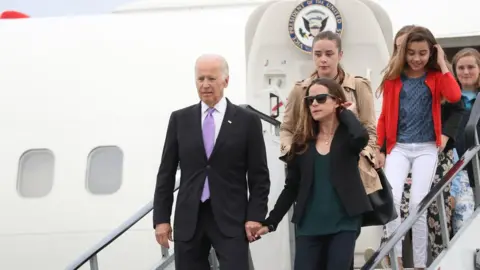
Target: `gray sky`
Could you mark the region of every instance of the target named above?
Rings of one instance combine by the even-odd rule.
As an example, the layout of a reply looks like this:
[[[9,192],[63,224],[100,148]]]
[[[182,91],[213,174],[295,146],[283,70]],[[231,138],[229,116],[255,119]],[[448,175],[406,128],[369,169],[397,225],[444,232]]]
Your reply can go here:
[[[114,8],[126,3],[131,2],[136,0],[0,0],[0,13],[6,10],[14,10],[22,12],[34,17],[62,16],[71,15],[95,14],[102,13],[110,13]]]

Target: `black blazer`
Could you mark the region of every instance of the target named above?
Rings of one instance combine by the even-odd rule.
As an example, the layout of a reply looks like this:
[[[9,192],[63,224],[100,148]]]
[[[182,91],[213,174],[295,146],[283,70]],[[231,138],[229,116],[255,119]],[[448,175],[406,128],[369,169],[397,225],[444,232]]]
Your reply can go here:
[[[245,233],[245,221],[252,221],[263,222],[267,213],[267,205],[270,186],[269,172],[267,163],[266,150],[261,122],[258,116],[246,110],[231,103],[227,100],[227,107],[220,131],[210,158],[206,156],[203,142],[201,122],[201,103],[173,112],[170,117],[161,162],[158,173],[154,197],[153,216],[153,224],[170,223],[170,219],[174,195],[175,175],[180,161],[181,180],[177,198],[174,225],[174,237],[180,241],[189,241],[193,236],[195,231],[201,195],[208,171],[210,192],[210,204],[218,226],[223,234],[229,237],[234,237]],[[251,195],[247,197],[247,188]]]
[[[343,110],[339,115],[340,119],[340,123],[334,135],[331,146],[330,153],[331,163],[332,167],[331,172],[331,181],[340,198],[349,216],[354,216],[373,210],[365,191],[358,169],[359,155],[363,148],[367,145],[369,138],[367,131],[352,112],[348,110]],[[304,213],[305,207],[312,190],[312,184],[314,180],[314,158],[317,153],[315,145],[315,141],[311,141],[305,153],[295,156],[287,162],[287,174],[284,188],[279,197],[272,211],[264,224],[275,230],[278,225],[288,211],[292,204],[296,201],[292,222],[296,223],[300,222]]]
[[[442,129],[442,134],[448,136],[449,138],[448,142],[444,150],[446,152],[454,148],[456,144],[455,143],[458,135],[464,127],[462,124],[466,110],[465,112],[465,107],[462,100],[458,101],[460,102],[452,103],[445,102],[441,107]]]

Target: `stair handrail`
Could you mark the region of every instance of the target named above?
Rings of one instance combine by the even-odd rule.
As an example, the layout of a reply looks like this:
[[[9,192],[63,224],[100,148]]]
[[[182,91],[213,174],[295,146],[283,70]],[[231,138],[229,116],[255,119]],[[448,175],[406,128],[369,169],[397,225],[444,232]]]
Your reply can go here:
[[[455,177],[458,173],[466,167],[467,163],[471,161],[473,157],[475,157],[480,150],[480,145],[469,148],[456,164],[449,170],[446,174],[430,191],[419,204],[416,208],[411,210],[408,216],[400,225],[395,232],[393,232],[387,240],[370,258],[362,267],[361,270],[374,270],[389,253],[398,241],[412,228],[414,224],[436,199],[439,207],[440,215],[445,212],[443,196],[443,192],[447,186]],[[443,233],[444,229],[442,227],[442,238],[444,246],[448,246],[449,239]],[[397,261],[391,259],[392,265],[392,269],[395,270],[393,266]],[[440,225],[443,226],[446,220],[442,220]],[[442,196],[442,200],[438,199]]]
[[[95,261],[96,265],[96,255],[101,251],[108,246],[114,241],[142,219],[153,210],[153,200],[151,200],[128,219],[102,239],[96,244],[80,256],[72,263],[65,270],[77,270],[82,266],[89,261]],[[180,178],[180,172],[181,171],[177,170],[176,181],[175,185],[174,192],[178,190],[179,186]],[[90,268],[97,268],[95,266]]]
[[[470,117],[465,128],[465,144],[467,147],[479,144],[478,129],[480,117],[480,93],[478,93],[476,99],[476,100],[471,109]],[[467,167],[470,183],[474,193],[475,203],[475,207],[480,206],[480,162],[478,154]]]
[[[88,250],[67,267],[66,270],[77,270],[90,260],[91,268],[93,270],[98,269],[97,254],[112,243],[114,241],[142,219],[153,210],[153,200],[151,200],[126,221]],[[280,127],[281,122],[270,116],[259,111],[247,104],[241,104],[239,106],[252,112],[259,116],[260,119],[271,124],[275,127]],[[180,179],[180,169],[178,166],[174,192],[178,190]],[[249,251],[249,257],[250,269],[253,269],[253,264]],[[162,262],[162,267],[164,262]]]
[[[461,158],[431,190],[420,203],[414,211],[410,211],[409,215],[400,225],[397,229],[387,240],[369,259],[360,270],[373,270],[390,252],[390,257],[396,258],[397,256],[393,248],[398,241],[410,230],[418,219],[427,209],[436,199],[439,212],[442,239],[442,244],[444,248],[448,248],[450,241],[447,225],[443,193],[444,190],[451,182],[460,171],[466,168],[470,178],[474,177],[474,181],[469,181],[474,184],[476,206],[480,206],[480,162],[478,157],[478,153],[480,149],[479,140],[477,130],[478,123],[480,119],[480,102],[475,102],[472,107],[469,119],[465,128],[465,139],[467,150]],[[395,259],[391,259],[392,269],[398,270],[398,261]],[[480,100],[480,92],[476,100]]]
[[[239,107],[241,107],[247,110],[252,112],[258,116],[259,116],[260,119],[268,123],[269,123],[275,127],[280,127],[281,123],[281,122],[274,118],[266,114],[259,111],[251,106],[247,104],[240,104]]]

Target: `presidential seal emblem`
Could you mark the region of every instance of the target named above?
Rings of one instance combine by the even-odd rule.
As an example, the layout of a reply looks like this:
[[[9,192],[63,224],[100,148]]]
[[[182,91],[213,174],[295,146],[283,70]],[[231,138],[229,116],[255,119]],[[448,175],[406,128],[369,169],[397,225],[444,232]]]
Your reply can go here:
[[[329,30],[338,34],[341,35],[343,28],[343,20],[339,11],[331,2],[323,0],[312,0],[308,1],[304,1],[298,5],[296,7],[290,15],[288,26],[289,35],[295,46],[305,52],[311,53],[312,49],[312,42],[314,37],[320,32]]]

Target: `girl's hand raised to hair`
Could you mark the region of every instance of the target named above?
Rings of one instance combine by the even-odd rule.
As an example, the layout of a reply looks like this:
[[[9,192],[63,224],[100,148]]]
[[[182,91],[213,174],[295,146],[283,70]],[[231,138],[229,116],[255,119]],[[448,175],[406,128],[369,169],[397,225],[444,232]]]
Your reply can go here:
[[[446,64],[445,59],[445,53],[443,49],[440,45],[441,44],[435,44],[434,47],[436,48],[437,54],[437,62],[439,66],[445,65]]]

